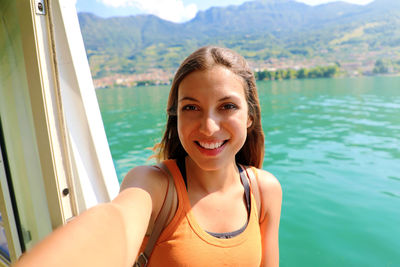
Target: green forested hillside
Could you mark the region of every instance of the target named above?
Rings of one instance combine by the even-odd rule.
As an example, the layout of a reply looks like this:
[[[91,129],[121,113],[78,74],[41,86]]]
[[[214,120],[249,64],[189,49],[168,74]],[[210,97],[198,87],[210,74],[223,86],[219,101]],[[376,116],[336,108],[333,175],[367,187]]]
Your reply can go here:
[[[290,0],[260,0],[245,3],[239,6],[215,7],[199,12],[194,19],[185,23],[172,23],[150,15],[142,15],[126,17],[101,18],[89,13],[79,13],[81,28],[93,75],[97,78],[117,73],[125,74],[142,73],[155,68],[173,72],[183,58],[195,49],[203,45],[214,44],[229,47],[243,54],[251,63],[254,68],[278,68],[336,64],[344,67],[349,66],[369,71],[364,65],[372,66],[377,59],[396,62],[400,59],[400,0],[376,0],[365,7],[339,2],[315,6],[310,6]]]

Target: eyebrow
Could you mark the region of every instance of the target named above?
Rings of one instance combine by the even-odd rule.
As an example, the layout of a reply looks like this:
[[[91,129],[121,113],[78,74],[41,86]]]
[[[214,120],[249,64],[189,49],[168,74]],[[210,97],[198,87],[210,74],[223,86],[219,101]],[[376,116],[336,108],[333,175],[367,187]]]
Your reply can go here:
[[[179,102],[184,101],[186,100],[191,101],[199,102],[200,101],[196,99],[191,97],[184,97],[180,99]]]
[[[180,99],[179,102],[187,100],[189,101],[200,102],[200,101],[192,97],[184,97]],[[233,98],[236,98],[236,96],[234,95],[227,95],[229,96],[222,97],[222,98],[217,101],[220,102]]]

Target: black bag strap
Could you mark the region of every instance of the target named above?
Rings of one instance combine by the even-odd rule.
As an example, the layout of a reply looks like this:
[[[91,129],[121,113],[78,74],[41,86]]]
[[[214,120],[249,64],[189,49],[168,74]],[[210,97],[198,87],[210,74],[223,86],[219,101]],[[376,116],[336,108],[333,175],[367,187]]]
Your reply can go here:
[[[165,200],[155,221],[153,229],[150,235],[144,251],[140,254],[135,263],[133,267],[143,267],[147,266],[148,260],[160,235],[162,231],[166,225],[167,221],[171,214],[171,212],[175,211],[174,206],[174,199],[176,192],[174,182],[172,175],[166,165],[160,162],[157,166],[168,178],[168,183],[166,195]]]

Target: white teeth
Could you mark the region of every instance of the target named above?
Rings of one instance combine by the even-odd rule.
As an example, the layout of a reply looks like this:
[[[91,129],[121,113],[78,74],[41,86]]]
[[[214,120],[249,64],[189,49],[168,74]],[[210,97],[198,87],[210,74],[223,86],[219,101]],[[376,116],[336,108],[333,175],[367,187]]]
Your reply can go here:
[[[223,141],[219,142],[212,143],[202,142],[199,141],[200,146],[206,149],[214,149],[218,148],[222,146],[224,142]]]

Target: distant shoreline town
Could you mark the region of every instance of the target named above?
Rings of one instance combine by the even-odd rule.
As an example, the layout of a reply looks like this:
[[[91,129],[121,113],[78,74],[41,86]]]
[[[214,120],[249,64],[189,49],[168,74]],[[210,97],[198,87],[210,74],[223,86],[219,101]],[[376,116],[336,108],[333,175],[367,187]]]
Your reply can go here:
[[[337,62],[326,65],[316,65],[317,62],[308,62],[308,64],[300,64],[292,62],[292,66],[278,61],[260,66],[252,66],[254,71],[255,77],[257,81],[266,80],[281,80],[296,79],[319,78],[348,77],[368,76],[379,75],[400,75],[400,60],[396,61],[390,60],[383,60],[379,60],[360,63],[361,62],[351,62],[341,63]],[[161,85],[170,85],[172,81],[174,73],[166,70],[154,68],[144,73],[122,74],[114,74],[104,77],[93,79],[95,89],[103,89],[121,87],[131,87]]]

